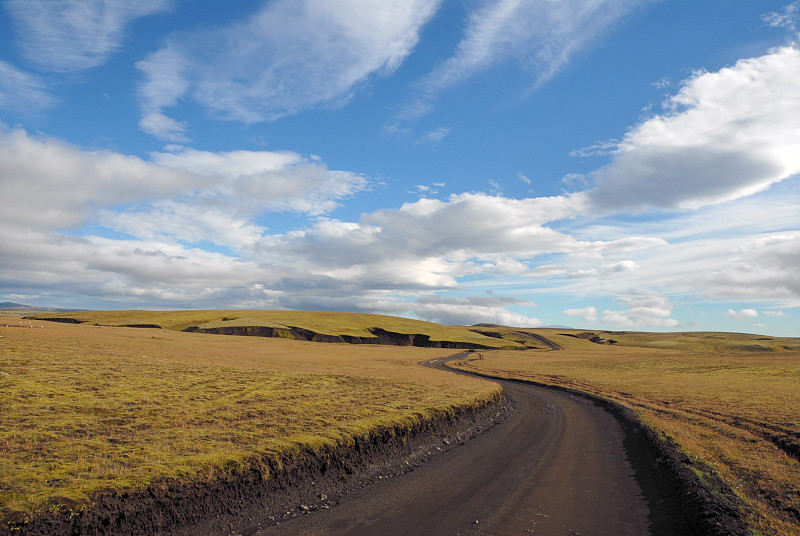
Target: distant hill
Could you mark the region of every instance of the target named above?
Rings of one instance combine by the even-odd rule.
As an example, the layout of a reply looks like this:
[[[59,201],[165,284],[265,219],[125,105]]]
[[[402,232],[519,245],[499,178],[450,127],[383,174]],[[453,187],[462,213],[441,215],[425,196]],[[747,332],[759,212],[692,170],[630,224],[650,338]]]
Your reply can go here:
[[[27,305],[11,302],[0,302],[0,310],[21,310],[28,311],[51,312],[70,312],[85,311],[81,309],[72,309],[56,308]]]

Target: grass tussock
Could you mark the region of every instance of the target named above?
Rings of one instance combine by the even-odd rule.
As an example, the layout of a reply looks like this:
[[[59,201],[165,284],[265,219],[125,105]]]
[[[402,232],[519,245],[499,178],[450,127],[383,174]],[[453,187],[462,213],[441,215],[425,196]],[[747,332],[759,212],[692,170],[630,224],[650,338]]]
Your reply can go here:
[[[82,502],[100,490],[144,487],[163,478],[202,479],[233,464],[245,464],[254,457],[346,442],[377,427],[408,424],[457,406],[474,405],[498,395],[498,387],[489,382],[450,375],[417,366],[418,361],[449,355],[453,350],[401,347],[331,345],[247,337],[226,337],[152,329],[98,327],[1,318],[0,329],[0,521],[10,515],[29,514],[63,500]]]
[[[482,360],[473,359],[459,363],[455,367],[500,377],[512,377],[579,389],[609,398],[635,409],[645,422],[675,440],[690,457],[704,462],[726,481],[748,506],[747,520],[756,534],[781,536],[800,535],[800,353],[800,339],[764,337],[740,334],[700,333],[688,334],[600,333],[601,338],[617,340],[614,344],[599,344],[573,336],[580,331],[535,330],[563,347],[564,351],[484,352]]]

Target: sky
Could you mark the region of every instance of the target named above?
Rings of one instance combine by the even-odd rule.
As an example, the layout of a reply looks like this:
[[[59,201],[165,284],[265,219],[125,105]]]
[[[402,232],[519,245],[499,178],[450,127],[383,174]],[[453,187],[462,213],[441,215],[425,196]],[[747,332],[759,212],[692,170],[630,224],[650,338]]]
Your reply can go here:
[[[379,313],[465,326],[481,322],[528,327],[559,326],[604,330],[752,332],[776,336],[800,336],[800,0],[258,0],[230,2],[169,0],[0,0],[0,300],[43,306],[91,309],[295,309]]]

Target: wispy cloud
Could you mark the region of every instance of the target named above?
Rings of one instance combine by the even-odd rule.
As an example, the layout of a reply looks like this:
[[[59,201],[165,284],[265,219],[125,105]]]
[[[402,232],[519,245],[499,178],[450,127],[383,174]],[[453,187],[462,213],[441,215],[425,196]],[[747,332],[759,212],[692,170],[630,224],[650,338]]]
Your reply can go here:
[[[21,70],[3,61],[0,61],[0,109],[4,109],[34,113],[42,110],[52,105],[56,101],[47,89],[45,84],[39,77]]]
[[[694,208],[751,195],[800,172],[800,92],[800,49],[784,46],[762,57],[738,61],[734,66],[715,72],[701,72],[686,81],[681,90],[667,102],[668,113],[649,119],[632,129],[619,144],[609,165],[591,174],[597,186],[589,195],[599,210],[641,210],[647,207],[678,208]]]
[[[126,25],[140,17],[166,11],[172,6],[174,0],[138,0],[134,2],[122,0],[8,0],[4,3],[14,21],[22,50],[25,57],[39,68],[46,71],[64,72],[77,71],[94,67],[103,63],[110,54],[121,46]]]
[[[183,124],[165,120],[166,109],[175,105],[180,98],[188,98],[205,108],[216,117],[248,123],[272,120],[318,106],[336,106],[347,102],[360,85],[374,76],[385,76],[393,72],[413,50],[419,39],[420,30],[436,12],[440,2],[424,0],[375,2],[366,0],[350,0],[334,3],[286,0],[277,0],[269,3],[249,20],[210,32],[206,30],[181,34],[169,39],[166,47],[137,65],[146,77],[141,89],[144,115],[142,129],[168,140],[183,137]]]
[[[567,65],[577,52],[589,46],[634,8],[648,0],[565,0],[559,1],[515,0],[483,1],[469,14],[464,36],[453,55],[427,75],[419,84],[420,98],[405,109],[405,116],[413,117],[425,114],[432,108],[432,103],[440,92],[470,77],[499,65],[510,62],[531,73],[531,89],[536,88],[548,80]]]
[[[450,127],[440,127],[435,129],[428,131],[424,133],[417,139],[417,143],[421,143],[433,145],[437,145],[450,133],[451,129]]]
[[[800,22],[800,1],[796,1],[784,7],[783,12],[769,12],[763,15],[761,20],[770,26],[784,28],[792,32],[798,31],[798,25]]]

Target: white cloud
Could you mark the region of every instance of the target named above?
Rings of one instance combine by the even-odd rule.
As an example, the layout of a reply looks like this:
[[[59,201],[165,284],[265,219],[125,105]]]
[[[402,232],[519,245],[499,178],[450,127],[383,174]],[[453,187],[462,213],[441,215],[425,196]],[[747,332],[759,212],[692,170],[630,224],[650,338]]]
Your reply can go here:
[[[0,175],[3,191],[0,201],[0,224],[23,225],[46,229],[71,229],[92,221],[146,240],[180,240],[195,244],[204,240],[239,249],[257,243],[265,229],[252,221],[266,211],[293,211],[319,216],[335,208],[342,199],[364,189],[369,181],[361,175],[327,169],[324,163],[291,152],[241,151],[214,153],[179,147],[168,153],[152,153],[150,161],[110,152],[87,152],[53,138],[33,138],[21,130],[0,133]]]
[[[601,278],[614,275],[625,275],[636,270],[639,266],[633,261],[629,260],[626,260],[613,263],[604,264],[596,268],[585,270],[576,270],[568,274],[567,277],[574,278],[584,277]]]
[[[524,183],[528,185],[531,185],[532,183],[531,179],[524,174],[520,172],[518,174],[517,172],[517,177]]]
[[[290,263],[298,273],[316,274],[363,289],[414,290],[452,289],[459,287],[458,279],[465,276],[524,274],[528,269],[525,260],[547,252],[567,252],[576,245],[574,239],[544,226],[547,221],[568,216],[575,210],[576,200],[565,198],[548,198],[517,200],[480,194],[461,194],[446,200],[422,199],[393,210],[382,210],[363,215],[359,222],[323,220],[304,230],[265,237],[254,250],[262,263]]]
[[[54,103],[54,99],[48,91],[43,81],[38,77],[19,69],[8,63],[0,60],[0,109],[19,111],[30,113],[39,111],[50,106]]]
[[[237,211],[255,213],[266,211],[294,211],[317,216],[335,209],[341,200],[367,188],[368,180],[363,176],[352,172],[329,170],[325,164],[312,157],[304,157],[294,152],[242,151],[218,152],[201,151],[189,148],[182,148],[173,152],[151,153],[152,162],[163,167],[188,172],[197,177],[202,177],[213,186],[208,189],[214,196],[233,200]],[[208,192],[200,197],[209,197]]]
[[[783,13],[775,12],[770,12],[762,15],[762,21],[772,27],[778,27],[785,28],[791,31],[797,31],[798,20],[800,22],[800,1],[795,1],[785,7]]]
[[[587,322],[594,323],[598,322],[598,312],[595,306],[590,306],[583,308],[576,308],[568,309],[562,312],[562,314],[575,317],[579,317],[584,318]]]
[[[770,317],[777,318],[785,317],[786,315],[784,311],[780,310],[765,310],[767,311],[763,311],[763,314]]]
[[[649,119],[629,132],[620,144],[610,164],[591,174],[597,186],[588,196],[600,211],[639,210],[649,207],[676,208],[695,208],[751,195],[800,172],[800,88],[800,50],[784,46],[762,57],[738,61],[734,66],[712,73],[699,73],[684,83],[682,89],[668,101],[669,113]]]
[[[758,311],[754,309],[750,308],[746,308],[738,311],[732,309],[728,309],[725,316],[729,318],[742,319],[752,319],[758,317],[759,315]]]
[[[624,277],[607,277],[600,279],[596,276],[548,281],[548,288],[576,296],[623,294],[631,288],[655,288],[671,295],[689,295],[712,301],[734,300],[768,304],[764,307],[800,307],[800,277],[796,268],[800,249],[800,182],[793,180],[784,182],[756,195],[692,211],[658,213],[639,218],[575,219],[564,229],[578,244],[569,255],[548,259],[548,264],[567,273],[591,269],[629,259],[637,264],[636,270],[624,273]],[[605,241],[595,241],[594,237],[604,237]]]
[[[0,222],[21,224],[39,227],[70,228],[83,224],[95,208],[137,202],[148,198],[171,195],[190,186],[198,186],[188,174],[150,164],[138,158],[110,152],[85,152],[54,138],[33,138],[21,130],[0,133],[0,177],[4,194],[0,198]]]
[[[623,310],[604,310],[602,316],[602,322],[620,327],[633,329],[656,328],[679,328],[681,323],[671,317],[672,307],[669,298],[663,295],[642,293],[618,298],[618,301],[628,307]]]
[[[441,127],[428,131],[424,133],[418,138],[417,143],[425,143],[435,145],[439,144],[451,131],[451,127]]]
[[[563,68],[577,52],[593,43],[635,7],[646,2],[639,0],[563,0],[558,2],[530,0],[507,0],[493,1],[483,0],[470,12],[463,38],[452,56],[427,75],[421,82],[422,97],[405,111],[411,117],[427,113],[431,107],[430,101],[442,90],[499,64],[513,62],[532,73],[534,87],[542,84]]]
[[[491,323],[510,326],[523,327],[537,327],[543,325],[539,319],[508,311],[506,307],[510,305],[534,305],[513,297],[492,295],[455,298],[431,294],[400,304],[396,304],[394,310],[413,315],[434,322],[452,325],[473,325],[477,323]],[[385,309],[391,308],[391,304],[387,302],[381,305]]]
[[[24,56],[44,70],[61,72],[78,71],[99,65],[122,44],[125,26],[137,18],[165,11],[173,4],[173,0],[138,0],[134,2],[119,0],[6,0],[5,5],[14,20]]]
[[[561,178],[561,183],[568,187],[572,187],[583,188],[587,187],[589,183],[585,175],[578,173],[570,173]]]
[[[248,20],[217,30],[204,30],[173,36],[166,47],[136,65],[145,73],[145,81],[140,90],[144,115],[141,126],[145,131],[168,140],[177,139],[184,135],[181,124],[171,124],[163,118],[165,109],[176,105],[179,98],[189,98],[220,118],[248,123],[270,120],[322,105],[337,105],[346,102],[358,86],[373,76],[384,76],[393,72],[411,52],[419,40],[420,30],[436,12],[440,2],[426,0],[375,2],[367,0],[347,0],[334,3],[311,0],[276,0],[268,4]]]

